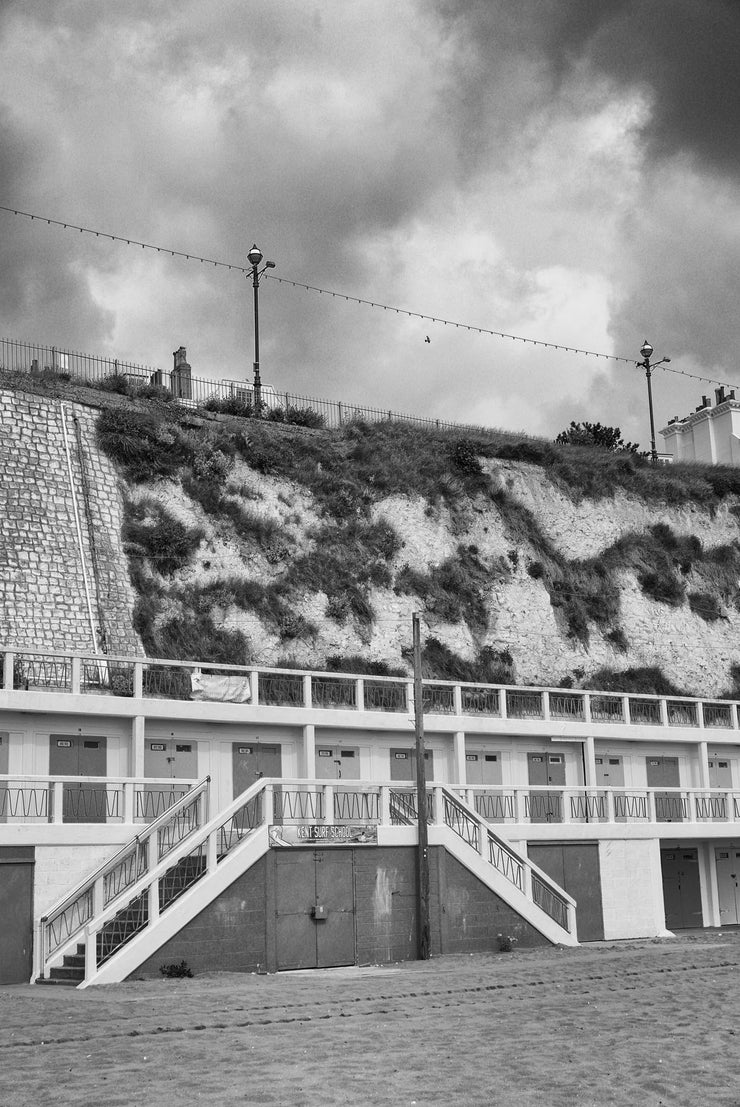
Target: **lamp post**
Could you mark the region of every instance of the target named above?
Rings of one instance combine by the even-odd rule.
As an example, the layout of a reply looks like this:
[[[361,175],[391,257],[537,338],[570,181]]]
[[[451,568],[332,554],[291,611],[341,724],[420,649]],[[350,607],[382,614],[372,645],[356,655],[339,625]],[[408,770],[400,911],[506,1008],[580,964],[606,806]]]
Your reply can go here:
[[[646,373],[648,392],[650,426],[651,440],[651,461],[653,465],[657,464],[658,457],[656,449],[654,419],[652,396],[651,378],[653,370],[661,364],[668,363],[671,359],[667,357],[662,358],[660,362],[651,363],[650,358],[654,352],[654,348],[646,339],[641,347],[640,352],[643,360],[636,363],[638,367],[644,368]]]
[[[252,278],[254,302],[254,352],[253,375],[254,408],[255,414],[258,418],[261,413],[261,383],[259,357],[259,288],[260,278],[266,270],[275,267],[275,263],[267,260],[261,271],[259,267],[263,259],[263,254],[254,243],[248,254],[247,258],[252,268]]]

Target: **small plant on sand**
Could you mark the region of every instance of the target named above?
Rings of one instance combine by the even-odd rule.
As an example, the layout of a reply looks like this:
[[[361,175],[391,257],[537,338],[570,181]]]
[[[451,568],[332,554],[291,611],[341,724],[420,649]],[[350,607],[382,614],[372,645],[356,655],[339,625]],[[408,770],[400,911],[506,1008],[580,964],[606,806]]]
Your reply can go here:
[[[193,973],[185,960],[178,963],[166,964],[161,965],[159,970],[161,975],[166,978],[193,978]]]
[[[518,941],[518,939],[514,936],[499,933],[497,936],[499,951],[505,953],[509,953],[513,952]]]

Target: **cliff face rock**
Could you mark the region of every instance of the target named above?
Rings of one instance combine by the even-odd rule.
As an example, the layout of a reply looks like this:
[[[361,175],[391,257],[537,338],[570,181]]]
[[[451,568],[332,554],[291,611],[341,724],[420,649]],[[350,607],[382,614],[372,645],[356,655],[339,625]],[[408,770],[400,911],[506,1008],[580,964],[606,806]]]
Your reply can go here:
[[[0,638],[6,645],[91,649],[93,623],[110,652],[258,664],[342,668],[342,663],[408,671],[412,611],[422,611],[428,676],[586,687],[608,674],[658,670],[680,692],[709,696],[731,691],[740,654],[740,500],[731,478],[659,473],[625,462],[603,472],[596,487],[573,466],[580,455],[544,450],[542,465],[499,455],[516,452],[502,435],[467,439],[395,426],[353,426],[335,434],[226,418],[200,420],[171,406],[87,398],[79,390],[69,399],[22,392],[16,387],[0,391],[3,433]],[[583,456],[577,465],[597,465]]]

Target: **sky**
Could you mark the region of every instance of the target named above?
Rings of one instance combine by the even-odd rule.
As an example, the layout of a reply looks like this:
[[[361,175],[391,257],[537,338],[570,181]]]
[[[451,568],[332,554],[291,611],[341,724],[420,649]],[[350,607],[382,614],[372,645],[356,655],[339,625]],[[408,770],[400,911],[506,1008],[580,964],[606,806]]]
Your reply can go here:
[[[462,323],[638,360],[644,338],[676,369],[740,385],[738,286],[740,267],[740,2],[733,0],[291,0],[0,0],[0,205],[243,266],[253,241],[276,265],[272,275]],[[649,447],[646,383],[636,365],[561,352],[417,320],[264,279],[260,291],[261,380],[281,390],[551,437],[576,419],[621,426],[624,437]],[[0,335],[171,368],[173,350],[184,344],[195,375],[217,379],[251,380],[253,351],[252,290],[244,275],[0,213]],[[657,427],[694,409],[714,386],[656,369],[653,386]]]

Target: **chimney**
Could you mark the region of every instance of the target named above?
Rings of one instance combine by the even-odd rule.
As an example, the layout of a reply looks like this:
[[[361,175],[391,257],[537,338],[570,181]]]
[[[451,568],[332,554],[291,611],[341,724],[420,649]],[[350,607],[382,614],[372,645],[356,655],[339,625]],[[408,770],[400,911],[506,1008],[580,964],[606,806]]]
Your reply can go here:
[[[186,348],[181,345],[173,354],[174,364],[171,376],[171,391],[174,398],[181,399],[192,399],[191,367],[187,361]]]
[[[724,386],[720,386],[719,388],[715,389],[715,406],[722,404],[726,398],[724,388]]]
[[[187,362],[186,349],[183,345],[173,352],[174,364],[174,372],[176,372],[182,367],[190,368]]]

